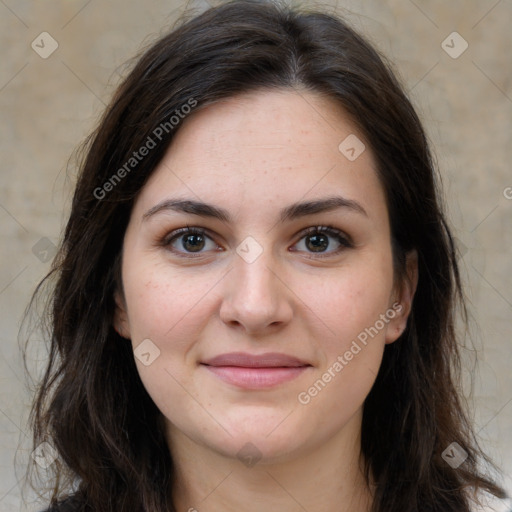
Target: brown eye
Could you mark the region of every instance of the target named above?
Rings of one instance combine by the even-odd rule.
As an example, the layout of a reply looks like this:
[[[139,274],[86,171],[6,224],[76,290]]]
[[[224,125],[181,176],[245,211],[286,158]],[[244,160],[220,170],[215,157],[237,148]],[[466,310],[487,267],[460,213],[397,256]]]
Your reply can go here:
[[[318,252],[325,251],[329,246],[329,237],[322,233],[323,234],[309,235],[306,238],[306,245],[310,250],[314,252]]]
[[[304,245],[305,249],[297,249],[299,250],[312,253],[316,253],[319,257],[328,257],[339,253],[344,249],[352,247],[354,246],[345,235],[339,230],[331,226],[319,226],[315,227],[310,227],[302,233],[302,237],[296,246],[300,244],[304,239]]]
[[[205,243],[205,239],[203,235],[195,234],[188,234],[182,236],[180,240],[182,246],[185,250],[193,252],[197,252],[204,248]]]
[[[216,250],[218,246],[206,233],[204,229],[195,227],[187,227],[174,231],[165,238],[163,242],[163,245],[176,253],[187,257],[187,254],[195,254],[200,255],[210,250]],[[210,243],[208,248],[208,242]]]

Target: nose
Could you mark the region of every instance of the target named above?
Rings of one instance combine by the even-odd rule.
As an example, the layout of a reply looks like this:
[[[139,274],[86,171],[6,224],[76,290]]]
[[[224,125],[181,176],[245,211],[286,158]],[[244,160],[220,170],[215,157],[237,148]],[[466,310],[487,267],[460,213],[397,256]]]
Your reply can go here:
[[[293,314],[292,301],[294,295],[287,285],[283,270],[272,260],[271,251],[265,251],[254,261],[249,263],[237,255],[235,256],[233,267],[224,280],[223,298],[220,310],[220,318],[224,323],[244,329],[247,334],[264,334],[283,327],[290,322]]]

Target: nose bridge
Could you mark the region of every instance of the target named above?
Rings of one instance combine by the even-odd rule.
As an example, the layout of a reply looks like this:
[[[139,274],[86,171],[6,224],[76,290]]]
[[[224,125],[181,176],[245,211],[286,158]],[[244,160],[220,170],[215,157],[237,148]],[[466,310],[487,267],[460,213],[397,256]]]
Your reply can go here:
[[[276,265],[273,262],[272,249],[267,246],[258,250],[254,242],[249,240],[243,242],[237,249],[237,256],[234,263],[234,290],[246,303],[250,303],[254,307],[256,304],[267,305],[275,298],[276,286],[276,276],[270,269]]]
[[[286,321],[290,318],[291,310],[286,290],[278,276],[278,266],[273,256],[274,252],[271,247],[264,247],[253,239],[246,239],[239,245],[233,264],[233,271],[229,273],[228,283],[221,310],[221,315],[225,321],[238,323],[243,325],[249,330],[260,330],[271,324],[281,323]]]

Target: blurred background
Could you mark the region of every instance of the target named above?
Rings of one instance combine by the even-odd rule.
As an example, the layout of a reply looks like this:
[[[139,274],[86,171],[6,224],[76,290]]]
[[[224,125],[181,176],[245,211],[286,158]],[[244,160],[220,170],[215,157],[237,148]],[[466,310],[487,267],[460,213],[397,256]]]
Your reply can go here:
[[[95,126],[117,83],[126,71],[126,62],[171,27],[184,12],[197,13],[220,2],[164,0],[131,1],[67,0],[0,0],[0,231],[2,239],[0,253],[0,511],[39,511],[41,507],[27,488],[23,499],[24,469],[31,455],[30,432],[27,420],[32,395],[26,381],[18,343],[20,323],[33,290],[49,268],[69,210],[76,169],[67,163],[75,148]],[[425,125],[442,175],[448,214],[457,242],[472,319],[471,333],[480,363],[476,370],[471,364],[472,351],[466,351],[464,374],[467,390],[474,381],[472,416],[482,445],[503,470],[507,491],[512,492],[512,241],[512,30],[512,0],[432,0],[340,1],[301,3],[338,12],[362,32],[391,60]],[[44,350],[38,349],[28,361],[35,368],[44,361]]]

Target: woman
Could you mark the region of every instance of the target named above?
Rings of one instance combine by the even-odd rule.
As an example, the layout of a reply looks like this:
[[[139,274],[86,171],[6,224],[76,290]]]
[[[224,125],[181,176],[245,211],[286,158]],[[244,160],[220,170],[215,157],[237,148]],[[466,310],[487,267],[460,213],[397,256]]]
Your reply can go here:
[[[480,462],[489,462],[477,445],[459,394],[455,309],[462,296],[454,244],[440,205],[431,156],[420,121],[393,74],[372,47],[345,23],[327,14],[298,12],[263,2],[236,1],[211,9],[160,39],[143,55],[118,90],[88,144],[62,245],[51,273],[57,280],[48,309],[52,332],[50,362],[33,408],[34,441],[46,468],[57,476],[51,510],[135,511],[284,511],[472,511],[485,492],[504,498],[504,491],[480,470]]]

